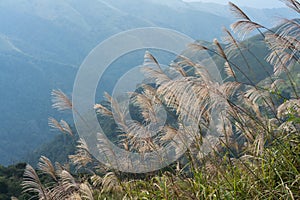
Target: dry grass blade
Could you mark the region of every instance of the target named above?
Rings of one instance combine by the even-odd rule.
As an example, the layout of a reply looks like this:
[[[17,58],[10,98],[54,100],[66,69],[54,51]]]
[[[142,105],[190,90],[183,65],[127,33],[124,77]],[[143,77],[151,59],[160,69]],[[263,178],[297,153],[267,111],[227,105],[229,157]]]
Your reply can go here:
[[[22,184],[23,192],[30,192],[37,193],[37,197],[41,200],[45,200],[49,199],[46,190],[40,181],[40,180],[35,170],[28,164],[27,163],[25,170]],[[35,196],[31,197],[34,198]]]
[[[40,160],[39,161],[38,166],[39,170],[40,170],[44,173],[49,175],[56,181],[57,181],[56,172],[54,166],[53,166],[51,161],[46,157],[45,156],[41,156]]]
[[[52,90],[51,94],[52,98],[52,103],[53,101],[52,107],[58,110],[59,111],[68,110],[72,110],[72,103],[70,99],[69,99],[67,95],[60,90]]]

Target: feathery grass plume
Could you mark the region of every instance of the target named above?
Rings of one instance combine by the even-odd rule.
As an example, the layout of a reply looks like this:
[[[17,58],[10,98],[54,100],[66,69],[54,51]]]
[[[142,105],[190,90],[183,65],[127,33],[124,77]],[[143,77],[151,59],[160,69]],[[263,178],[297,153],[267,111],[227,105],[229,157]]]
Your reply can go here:
[[[56,181],[57,181],[56,172],[56,171],[51,161],[46,157],[45,156],[41,156],[39,161],[38,166],[39,170],[40,170],[44,173],[49,175]]]
[[[219,86],[221,87],[219,89],[220,92],[219,93],[221,97],[222,95],[224,100],[228,100],[232,97],[234,96],[234,95],[242,85],[241,83],[237,82],[226,82]]]
[[[75,179],[68,171],[64,170],[62,170],[60,174],[58,174],[59,179],[58,184],[54,186],[51,190],[51,196],[55,199],[67,199],[74,195],[79,191],[79,185],[80,184],[76,183]]]
[[[300,58],[299,50],[300,50],[299,34],[300,26],[297,20],[285,20],[285,24],[280,27],[276,33],[270,33],[266,35],[266,40],[271,50],[271,52],[267,58],[267,61],[274,66],[274,75],[278,75],[284,72],[288,79],[292,89],[296,97],[299,97],[296,84],[295,85],[294,79],[289,70],[296,65],[300,64],[299,58]]]
[[[35,170],[29,165],[27,165],[24,174],[22,185],[24,193],[29,193],[34,196],[30,198],[37,198],[45,200],[51,199],[55,200],[66,199],[74,200],[74,199],[93,199],[89,197],[91,197],[92,191],[90,190],[82,184],[77,183],[74,177],[58,163],[55,165],[57,169],[55,169],[50,160],[42,155],[38,164],[38,168],[42,171],[42,173],[50,175],[53,178],[54,182],[50,184],[48,183],[44,186],[41,182]],[[80,196],[82,193],[82,198]]]
[[[231,29],[236,33],[238,33],[238,36],[241,38],[246,38],[244,37],[253,31],[262,28],[267,28],[257,23],[252,21],[241,20],[236,22],[231,25]]]
[[[159,68],[151,67],[143,67],[141,70],[143,73],[148,75],[148,77],[154,79],[154,80],[158,85],[163,83],[165,82],[167,82],[171,79]]]
[[[161,69],[160,65],[156,58],[148,51],[146,51],[144,57],[144,61],[143,66],[145,66],[149,67],[153,66],[153,64],[160,68]]]
[[[258,101],[262,102],[260,104],[272,110],[273,111],[275,110],[274,103],[270,95],[271,95],[269,91],[267,89],[255,87],[249,87],[249,88],[245,93],[245,97],[249,99],[254,103],[252,104],[258,104]]]
[[[120,186],[120,181],[119,179],[114,172],[110,172],[106,173],[102,180],[102,188],[101,193],[113,192],[117,193],[122,191],[123,190],[121,184]]]
[[[83,168],[88,164],[92,162],[93,160],[88,148],[87,144],[83,138],[79,139],[76,152],[75,151],[75,155],[69,155],[69,157],[71,161],[76,167],[78,169]]]
[[[49,117],[48,120],[48,124],[51,128],[56,129],[63,133],[67,133],[72,136],[73,136],[73,132],[71,128],[67,122],[63,120],[59,120],[61,121],[59,122],[55,119],[51,117]]]
[[[52,98],[52,102],[53,102],[52,106],[53,108],[59,110],[57,111],[72,110],[72,103],[68,96],[59,89],[60,90],[52,90],[51,94]]]
[[[299,41],[298,39],[299,35],[298,36],[300,27],[299,20],[295,19],[288,19],[284,18],[283,17],[281,25],[282,24],[279,28],[279,32],[280,36],[284,37],[287,36],[293,36],[293,38],[291,38],[291,41],[294,41],[295,43],[294,47],[298,47]]]
[[[159,80],[164,82],[165,81],[169,81],[170,79],[163,71],[163,70],[154,56],[148,51],[146,51],[144,56],[144,60],[143,67],[141,70],[143,73],[151,75],[148,77],[153,78],[156,80]],[[160,84],[159,82],[156,83]]]
[[[209,48],[203,45],[198,42],[193,42],[195,43],[188,44],[188,49],[194,51],[209,50]]]
[[[242,38],[243,38],[247,35],[254,30],[257,30],[263,35],[261,31],[260,32],[260,28],[264,28],[267,29],[267,28],[257,23],[252,21],[239,7],[231,2],[229,2],[229,5],[230,9],[235,16],[240,19],[241,20],[239,20],[231,25],[231,29],[236,33]]]
[[[57,129],[62,132],[64,132],[64,129],[60,123],[55,119],[51,117],[48,118],[48,123],[49,127],[54,128],[52,129]]]
[[[254,87],[250,87],[245,93],[244,96],[249,99],[250,99],[251,102],[255,104],[256,103],[258,102],[256,101],[263,99],[265,94],[267,93],[261,93],[263,92]]]
[[[299,36],[300,24],[295,20],[290,20],[284,19],[284,24],[280,26],[276,33],[268,33],[266,36],[266,40],[268,43],[272,51],[277,51],[279,54],[284,52],[290,55],[290,60],[296,62],[294,61],[298,62],[299,58],[299,46],[300,48]],[[289,60],[287,59],[286,61],[281,64],[286,64]]]
[[[29,192],[30,194],[31,192],[34,194],[31,198],[31,199],[36,197],[40,199],[41,200],[46,200],[50,199],[48,193],[47,189],[43,186],[35,170],[28,164],[27,164],[25,169],[24,174],[22,185],[23,191],[25,193]]]
[[[243,19],[248,21],[252,21],[251,20],[238,6],[231,2],[229,2],[229,6],[232,13],[238,18]]]
[[[227,45],[225,49],[226,55],[230,55],[227,57],[234,57],[236,53],[237,54],[242,53],[240,45],[240,42],[236,40],[229,30],[225,28],[223,28],[223,32],[225,33],[225,36],[222,37],[222,42]],[[237,50],[239,51],[236,51]],[[234,55],[231,55],[232,54]]]
[[[188,76],[188,70],[185,71],[179,64],[180,63],[176,63],[172,62],[170,65],[170,67],[180,74],[181,76],[186,77]]]
[[[173,140],[173,138],[177,135],[178,131],[174,128],[170,126],[165,126],[163,130],[165,134],[159,139],[162,141],[168,141]]]
[[[179,66],[182,68],[188,67],[192,67],[195,71],[195,74],[201,78],[198,78],[194,76],[189,76],[185,78],[188,80],[196,79],[193,82],[197,82],[197,80],[201,82],[208,83],[212,82],[211,74],[209,72],[206,67],[201,65],[202,64],[196,63],[195,63],[191,60],[185,56],[183,55],[178,55],[178,58],[181,59],[178,63],[178,67]],[[184,78],[183,76],[178,76],[177,79]],[[174,79],[173,79],[174,81],[176,80]]]
[[[226,44],[225,52],[228,58],[230,59],[231,57],[238,56],[242,56],[243,59],[245,64],[246,64],[249,71],[251,68],[248,61],[245,56],[243,52],[243,50],[247,50],[240,42],[236,40],[229,30],[228,31],[225,27],[223,30],[223,31],[227,35],[222,38],[224,43]],[[249,49],[248,50],[249,52]]]
[[[71,128],[67,122],[63,120],[61,120],[60,123],[63,128],[63,130],[71,136],[73,136],[73,133]]]
[[[274,72],[276,76],[279,72],[277,71],[288,71],[288,68],[292,66],[296,63],[298,62],[298,57],[299,55],[298,50],[300,49],[295,49],[294,45],[292,44],[290,40],[277,34],[266,34],[266,41],[268,41],[270,45],[270,49],[272,50],[271,54],[268,56],[267,61],[273,65],[274,65]]]
[[[280,0],[283,2],[289,7],[299,13],[300,13],[300,3],[296,0]]]
[[[104,106],[100,104],[96,104],[95,103],[94,108],[98,114],[99,113],[100,113],[106,116],[112,117],[113,115],[113,113],[108,109]]]
[[[159,105],[162,105],[162,103],[158,97],[156,96],[156,92],[155,92],[153,87],[152,89],[149,87],[143,87],[146,85],[143,85],[142,88],[143,88],[143,92],[141,94],[137,93],[135,93],[133,94],[131,99],[133,104],[137,106],[138,106],[146,124],[148,124],[152,122],[155,123],[159,122],[159,116],[157,116],[157,112],[159,108]]]
[[[291,62],[292,55],[286,52],[279,52],[275,50],[276,51],[272,51],[272,53],[268,56],[267,61],[272,64],[273,64],[274,68],[274,75],[278,76],[285,72],[288,73],[289,70],[288,70],[287,66],[295,64]]]
[[[126,122],[126,117],[129,113],[129,111],[127,105],[121,105],[107,93],[105,93],[105,97],[109,103],[110,103],[114,119],[118,126],[121,130],[126,132],[128,128]]]
[[[94,187],[100,187],[102,183],[102,177],[95,174],[90,178],[93,188]]]
[[[60,180],[62,184],[66,190],[70,190],[72,187],[73,189],[73,187],[78,189],[78,185],[75,180],[75,178],[70,174],[71,173],[65,170],[63,170],[60,175],[59,174],[61,180]]]
[[[81,184],[80,185],[80,194],[81,194],[80,196],[82,200],[94,200],[93,193],[91,187],[90,187],[88,182],[86,182]]]

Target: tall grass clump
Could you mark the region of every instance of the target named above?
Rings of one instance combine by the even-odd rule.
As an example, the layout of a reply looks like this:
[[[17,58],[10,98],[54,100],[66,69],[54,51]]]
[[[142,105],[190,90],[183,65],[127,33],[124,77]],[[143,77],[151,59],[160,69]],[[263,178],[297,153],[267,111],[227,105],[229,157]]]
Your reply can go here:
[[[53,165],[49,159],[42,156],[36,172],[29,164],[26,168],[23,184],[24,190],[39,199],[300,199],[300,119],[299,76],[300,20],[283,19],[281,25],[275,28],[269,28],[254,21],[235,4],[229,3],[232,12],[238,17],[238,21],[231,25],[232,32],[225,28],[223,41],[214,40],[212,45],[205,46],[200,42],[191,43],[188,49],[173,62],[167,70],[163,70],[157,61],[150,52],[146,52],[143,71],[148,78],[154,81],[154,85],[144,84],[139,86],[139,92],[131,94],[131,105],[139,114],[137,119],[127,123],[125,115],[129,112],[116,103],[113,98],[106,94],[107,101],[111,106],[100,104],[95,105],[96,112],[104,118],[111,119],[114,113],[118,136],[117,145],[128,151],[143,153],[151,152],[169,143],[177,134],[189,134],[193,140],[185,155],[169,166],[159,171],[143,174],[131,174],[119,172],[96,161],[89,152],[89,147],[83,139],[79,140],[76,154],[70,156],[71,163],[75,166],[76,175],[72,175],[68,168],[57,163]],[[156,135],[142,138],[136,135],[149,131],[144,127],[151,122],[159,120],[156,111],[156,104],[164,105],[170,115],[165,126]],[[188,57],[198,58],[202,51],[208,52],[218,65],[224,80],[223,82],[216,82],[204,62],[198,62]],[[73,109],[71,103],[61,91],[55,91],[54,107],[60,110]],[[263,43],[269,50],[264,62],[249,46],[248,40]],[[50,125],[64,132],[71,134],[69,126],[64,121],[58,122],[51,118]],[[296,0],[282,0],[296,12],[300,13],[300,3]],[[197,130],[184,125],[186,118],[199,126]],[[235,32],[242,39],[256,31],[258,35],[251,39],[240,40],[235,38]],[[217,116],[211,116],[214,110],[219,111]],[[263,78],[254,80],[263,73]]]

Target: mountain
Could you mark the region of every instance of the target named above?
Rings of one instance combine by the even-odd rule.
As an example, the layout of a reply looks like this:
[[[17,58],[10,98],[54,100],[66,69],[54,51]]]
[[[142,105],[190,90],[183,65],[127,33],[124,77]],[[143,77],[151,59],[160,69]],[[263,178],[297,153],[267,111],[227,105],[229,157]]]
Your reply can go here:
[[[84,1],[78,0],[0,0],[0,90],[1,94],[0,105],[0,133],[1,137],[0,144],[0,163],[6,165],[22,159],[30,151],[53,138],[56,133],[50,133],[47,123],[47,117],[53,116],[59,119],[64,118],[71,120],[68,113],[59,114],[51,109],[51,90],[59,88],[71,96],[74,79],[78,68],[88,53],[100,42],[112,35],[122,31],[140,27],[162,27],[174,29],[195,38],[210,41],[214,38],[222,36],[221,27],[227,26],[235,20],[232,15],[224,13],[227,7],[202,3],[188,3],[177,0],[160,1],[156,0],[88,0]],[[279,10],[253,10],[253,16],[268,23],[272,21],[270,16],[275,15]],[[108,76],[106,85],[111,85],[111,81],[120,71],[116,70]],[[286,12],[288,17],[294,17],[285,9],[280,11]]]

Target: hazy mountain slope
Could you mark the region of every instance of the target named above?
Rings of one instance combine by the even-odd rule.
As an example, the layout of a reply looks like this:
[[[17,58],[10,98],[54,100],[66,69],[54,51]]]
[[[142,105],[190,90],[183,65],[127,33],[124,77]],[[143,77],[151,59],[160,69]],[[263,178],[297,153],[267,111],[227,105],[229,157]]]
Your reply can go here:
[[[157,26],[175,29],[197,39],[211,40],[215,37],[220,37],[222,25],[227,26],[233,21],[232,15],[223,15],[208,6],[204,9],[200,9],[204,4],[190,4],[177,0],[160,1],[156,0],[45,0],[0,0],[0,90],[1,94],[0,105],[0,163],[7,164],[18,160],[25,154],[53,136],[49,131],[47,120],[48,116],[55,116],[59,119],[62,117],[51,109],[50,93],[52,89],[60,88],[70,95],[77,69],[87,54],[100,42],[108,37],[121,31],[139,27]],[[119,71],[115,70],[110,76],[118,75]],[[105,80],[111,81],[110,77]],[[111,85],[111,82],[105,84]]]

